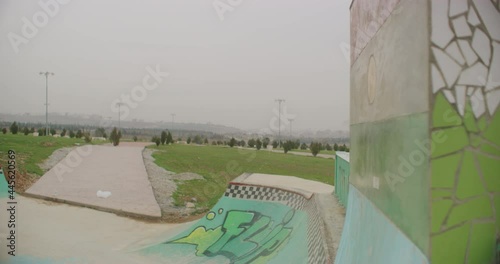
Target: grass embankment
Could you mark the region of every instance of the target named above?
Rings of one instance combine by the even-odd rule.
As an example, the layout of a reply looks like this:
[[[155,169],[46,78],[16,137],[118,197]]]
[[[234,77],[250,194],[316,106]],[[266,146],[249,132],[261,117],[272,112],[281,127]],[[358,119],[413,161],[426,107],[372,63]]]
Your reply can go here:
[[[153,154],[156,164],[170,171],[178,173],[191,172],[202,175],[205,179],[201,180],[178,181],[178,190],[173,195],[176,205],[183,205],[187,201],[196,198],[198,207],[212,208],[223,193],[229,181],[245,172],[252,173],[258,173],[288,175],[321,182],[333,185],[334,175],[334,159],[328,159],[277,153],[262,150],[258,151],[215,146],[200,146],[175,144],[168,146],[151,146],[150,148],[160,150]]]
[[[47,159],[56,149],[75,146],[75,143],[85,144],[83,139],[69,138],[39,137],[35,137],[31,135],[17,134],[15,135],[9,134],[0,134],[0,164],[6,166],[8,161],[7,154],[8,150],[14,150],[16,154],[16,159],[17,169],[22,173],[34,174],[40,176],[45,172],[37,165]]]

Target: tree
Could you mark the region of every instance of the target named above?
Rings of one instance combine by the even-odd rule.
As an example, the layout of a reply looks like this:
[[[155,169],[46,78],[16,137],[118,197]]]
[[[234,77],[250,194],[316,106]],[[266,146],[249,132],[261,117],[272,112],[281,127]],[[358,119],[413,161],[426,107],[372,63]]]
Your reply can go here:
[[[138,137],[134,135],[133,137],[133,141],[136,142],[137,142],[138,138]]]
[[[339,147],[337,143],[335,143],[333,147],[334,152],[335,151],[338,151],[339,149]]]
[[[350,150],[347,146],[345,150],[346,152],[350,152]]]
[[[191,137],[188,137],[187,142],[187,144],[190,144],[191,142]]]
[[[203,143],[202,139],[200,135],[196,135],[193,140],[194,143],[197,144],[201,144]]]
[[[262,143],[260,139],[257,139],[255,143],[257,150],[260,150],[262,146]]]
[[[209,143],[207,138],[204,139],[204,144],[208,144]]]
[[[273,140],[272,143],[273,148],[277,148],[279,144],[276,140]]]
[[[298,138],[294,143],[293,149],[298,149],[300,146],[300,141]]]
[[[12,134],[17,134],[19,129],[19,128],[16,122],[13,122],[10,127],[10,130]]]
[[[84,140],[86,143],[90,143],[92,140],[91,135],[90,137],[90,133],[84,133]]]
[[[83,135],[82,131],[80,130],[78,130],[75,136],[77,138],[81,138]]]
[[[321,143],[317,142],[311,142],[310,147],[311,153],[312,153],[315,158],[316,156],[320,151],[321,149]]]
[[[255,146],[256,142],[253,138],[249,140],[248,141],[248,145],[251,149],[252,148]]]
[[[327,142],[326,146],[326,150],[331,151],[332,149],[332,148]]]
[[[290,150],[292,149],[295,143],[293,141],[289,140],[285,141],[282,145],[283,145],[283,149],[285,154]]]
[[[114,127],[111,133],[109,138],[110,140],[113,144],[113,146],[115,146],[119,145],[121,136],[122,136],[120,131],[118,131],[116,127]]]
[[[217,145],[217,142],[216,141],[212,141],[211,144],[213,145]]]
[[[160,141],[163,146],[165,144],[167,139],[167,135],[166,131],[163,131],[161,132]]]
[[[270,142],[270,139],[266,137],[266,138],[263,139],[262,144],[263,148],[264,148],[266,149]]]
[[[233,138],[235,137],[231,138],[230,142],[229,140],[229,145],[230,147],[234,147],[235,143],[236,145],[236,140]]]
[[[301,150],[306,150],[307,149],[307,145],[304,143],[302,143],[300,147]]]
[[[94,133],[95,136],[97,137],[101,137],[106,138],[107,136],[104,128],[103,127],[99,127],[99,129],[98,127]]]
[[[166,143],[169,144],[173,144],[174,142],[172,135],[169,131],[167,134],[167,136]]]
[[[35,132],[35,128],[33,127],[30,128],[30,133],[34,133]]]
[[[239,144],[238,145],[242,147],[245,147],[246,143],[244,140],[239,141]]]
[[[70,129],[69,134],[70,138],[74,138],[75,137],[75,133],[71,130]]]
[[[56,130],[54,129],[50,129],[50,133],[51,135],[55,135],[56,134]]]
[[[29,129],[26,127],[24,127],[23,132],[24,135],[28,135],[29,133]]]
[[[2,133],[5,134],[7,133],[7,129],[5,128],[6,127],[2,128]]]
[[[45,136],[46,134],[46,129],[44,128],[40,128],[42,129],[38,129],[39,136]]]
[[[157,146],[159,146],[161,142],[161,139],[158,137],[157,136],[155,142]]]
[[[345,144],[341,146],[339,146],[339,151],[345,151]]]
[[[64,137],[66,135],[67,131],[66,129],[63,129],[60,135],[62,136],[60,137]]]

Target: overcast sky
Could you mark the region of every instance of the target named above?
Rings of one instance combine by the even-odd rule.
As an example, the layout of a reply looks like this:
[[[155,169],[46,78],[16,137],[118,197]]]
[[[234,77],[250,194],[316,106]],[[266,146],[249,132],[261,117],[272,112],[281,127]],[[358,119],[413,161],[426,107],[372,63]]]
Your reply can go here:
[[[293,129],[348,129],[349,111],[349,63],[340,46],[349,42],[349,0],[242,0],[238,6],[236,0],[220,0],[219,11],[214,8],[214,0],[156,0],[129,1],[117,0],[59,0],[68,4],[49,7],[49,13],[36,1],[1,0],[0,5],[0,113],[45,114],[45,78],[39,75],[40,71],[52,71],[56,75],[49,78],[49,112],[94,114],[116,118],[118,113],[112,111],[112,105],[125,96],[135,93],[132,102],[138,101],[136,108],[125,106],[129,113],[122,112],[127,120],[135,118],[151,121],[171,121],[171,113],[176,113],[176,122],[214,123],[246,129],[260,129],[269,127],[277,110],[276,98],[286,99],[282,111],[294,116]],[[154,70],[157,66],[161,72],[168,72],[168,77],[149,76],[148,66]],[[150,86],[160,79],[158,87],[149,90],[133,87],[142,86],[144,78]],[[41,1],[59,3],[52,0]]]

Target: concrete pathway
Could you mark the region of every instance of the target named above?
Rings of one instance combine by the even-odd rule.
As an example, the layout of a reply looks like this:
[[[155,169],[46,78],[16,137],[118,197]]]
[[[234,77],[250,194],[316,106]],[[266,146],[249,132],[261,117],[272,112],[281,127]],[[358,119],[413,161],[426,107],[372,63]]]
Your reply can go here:
[[[142,150],[147,143],[127,143],[123,142],[118,147],[108,146],[85,146],[79,147],[72,151],[60,162],[50,170],[27,191],[27,195],[79,205],[120,214],[142,217],[155,218],[161,217],[160,207],[155,199],[152,188],[147,175],[142,156]],[[96,195],[99,190],[112,192],[108,198],[101,198]]]

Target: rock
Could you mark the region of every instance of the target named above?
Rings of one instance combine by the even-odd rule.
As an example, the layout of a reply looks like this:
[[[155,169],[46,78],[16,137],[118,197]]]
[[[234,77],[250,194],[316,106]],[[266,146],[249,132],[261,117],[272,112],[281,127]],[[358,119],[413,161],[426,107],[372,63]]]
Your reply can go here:
[[[196,203],[197,202],[197,198],[193,197],[191,198],[191,202]]]
[[[187,208],[194,208],[195,206],[195,204],[190,202],[187,202],[186,205]]]

